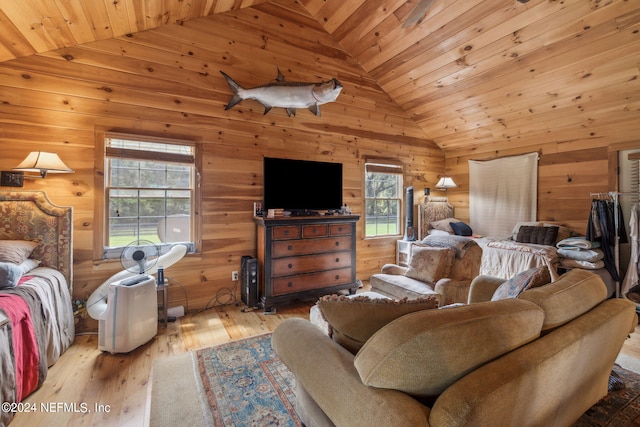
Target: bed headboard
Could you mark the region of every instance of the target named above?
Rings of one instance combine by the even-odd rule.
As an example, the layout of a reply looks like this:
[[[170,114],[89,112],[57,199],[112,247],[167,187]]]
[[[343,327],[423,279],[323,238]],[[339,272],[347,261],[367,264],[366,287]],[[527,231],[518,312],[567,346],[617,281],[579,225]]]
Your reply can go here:
[[[427,196],[423,204],[419,205],[418,223],[419,236],[419,240],[423,239],[428,235],[429,225],[430,222],[454,217],[454,207],[448,201],[448,197]]]
[[[22,192],[0,192],[0,240],[31,240],[39,243],[30,257],[41,261],[41,266],[51,267],[61,272],[65,277],[70,290],[72,286],[72,224],[73,207],[62,207],[52,204],[43,191],[26,191]]]

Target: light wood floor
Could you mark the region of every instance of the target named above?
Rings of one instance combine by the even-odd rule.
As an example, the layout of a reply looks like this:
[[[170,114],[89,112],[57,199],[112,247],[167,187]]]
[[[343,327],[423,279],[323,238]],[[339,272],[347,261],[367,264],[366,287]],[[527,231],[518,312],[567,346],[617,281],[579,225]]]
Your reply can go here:
[[[212,346],[230,341],[271,332],[283,320],[290,317],[308,318],[311,303],[300,303],[286,307],[279,307],[276,314],[265,315],[261,310],[242,312],[243,305],[229,305],[186,316],[173,323],[169,323],[166,329],[161,324],[156,338],[128,354],[115,354],[103,353],[97,349],[97,334],[77,336],[73,344],[49,370],[48,377],[41,388],[24,400],[36,412],[16,414],[9,427],[56,426],[133,426],[137,427],[146,426],[148,422],[149,379],[153,360],[193,350]],[[43,403],[49,413],[42,411]]]
[[[183,317],[166,328],[160,326],[157,338],[128,354],[113,355],[97,350],[97,335],[78,336],[71,347],[50,370],[46,381],[40,389],[26,399],[26,403],[35,404],[38,412],[17,414],[10,427],[30,427],[38,425],[61,426],[132,426],[139,427],[148,425],[148,406],[150,393],[149,380],[153,360],[230,341],[271,332],[283,320],[290,317],[307,318],[312,303],[301,303],[293,306],[279,308],[276,314],[265,315],[260,310],[242,312],[242,306],[230,305]],[[640,325],[623,346],[622,353],[640,359]],[[49,413],[41,411],[41,404],[48,405]]]

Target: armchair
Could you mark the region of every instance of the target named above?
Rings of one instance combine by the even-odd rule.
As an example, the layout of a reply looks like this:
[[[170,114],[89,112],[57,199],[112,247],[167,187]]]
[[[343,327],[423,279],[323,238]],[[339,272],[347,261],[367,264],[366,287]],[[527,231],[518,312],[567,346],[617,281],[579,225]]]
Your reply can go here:
[[[461,236],[451,235],[429,235],[419,243],[412,244],[411,248],[408,268],[393,264],[384,265],[380,273],[371,276],[370,281],[372,291],[394,299],[408,298],[413,299],[438,294],[440,306],[455,303],[467,303],[470,283],[479,273],[481,263],[482,249],[473,239]]]

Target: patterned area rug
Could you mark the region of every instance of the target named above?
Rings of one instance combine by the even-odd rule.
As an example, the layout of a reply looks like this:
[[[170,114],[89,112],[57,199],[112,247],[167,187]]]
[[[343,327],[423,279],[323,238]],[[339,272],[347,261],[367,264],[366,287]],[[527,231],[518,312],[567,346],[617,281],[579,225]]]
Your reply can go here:
[[[604,426],[618,427],[627,426],[640,426],[640,374],[622,368],[618,365],[615,365],[614,370],[623,381],[626,386],[621,390],[609,392],[607,396],[587,411],[573,427],[597,427]]]
[[[152,390],[149,426],[158,427],[182,425],[195,427],[206,426],[224,427],[231,426],[303,426],[294,411],[295,393],[295,378],[276,356],[271,347],[271,333],[167,358],[159,359],[154,363],[152,378]],[[617,366],[613,369],[625,383],[625,389],[611,392],[582,416],[573,427],[602,427],[640,426],[640,374]]]
[[[303,426],[294,410],[295,394],[295,378],[277,357],[271,347],[271,333],[196,351],[164,360],[160,359],[154,365],[152,377],[151,426],[173,426],[177,425],[206,426],[293,426]],[[161,389],[167,387],[172,390],[172,396],[181,395],[186,402],[186,406],[171,400],[169,396],[159,396]],[[176,386],[181,386],[185,390],[176,390]]]

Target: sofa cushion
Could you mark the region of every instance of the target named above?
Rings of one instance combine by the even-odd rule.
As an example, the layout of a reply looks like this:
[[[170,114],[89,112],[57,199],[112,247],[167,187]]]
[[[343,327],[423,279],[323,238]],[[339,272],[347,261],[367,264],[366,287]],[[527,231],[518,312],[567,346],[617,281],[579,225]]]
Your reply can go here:
[[[431,283],[435,283],[443,277],[447,277],[451,270],[451,266],[456,253],[454,249],[416,245],[411,245],[411,254],[408,267],[404,275],[411,278],[425,282]]]
[[[421,310],[438,308],[438,296],[429,296],[424,298],[395,300],[384,298],[372,298],[368,296],[360,296],[328,295],[321,298],[317,304],[322,315],[329,325],[329,335],[339,344],[354,354],[358,351],[367,340],[378,330],[390,322],[406,314]]]
[[[550,273],[547,266],[543,266],[539,267],[535,267],[517,274],[517,275],[506,281],[499,286],[494,293],[491,299],[493,301],[508,298],[516,298],[523,292],[528,289],[544,285],[550,283],[551,281]]]
[[[556,281],[547,285],[525,291],[520,295],[519,299],[531,301],[541,307],[545,312],[544,322],[542,327],[543,331],[554,329],[574,319],[590,310],[607,298],[607,288],[600,276],[587,270],[575,269],[564,274]]]
[[[420,397],[434,396],[440,394],[450,385],[469,372],[490,361],[537,338],[540,333],[544,315],[541,308],[530,302],[517,299],[506,299],[438,310],[425,310],[405,315],[380,329],[368,340],[355,357],[354,364],[364,384],[374,387],[399,390]]]

